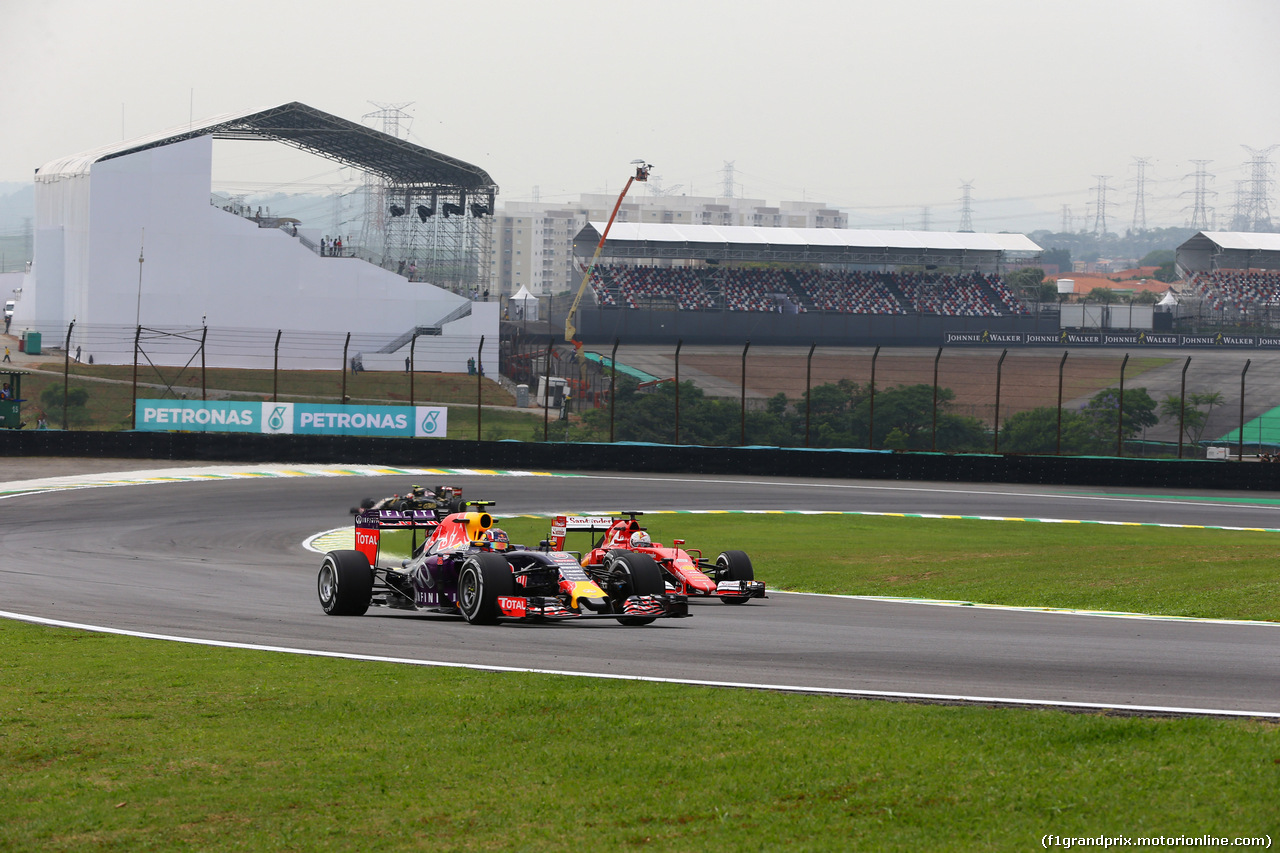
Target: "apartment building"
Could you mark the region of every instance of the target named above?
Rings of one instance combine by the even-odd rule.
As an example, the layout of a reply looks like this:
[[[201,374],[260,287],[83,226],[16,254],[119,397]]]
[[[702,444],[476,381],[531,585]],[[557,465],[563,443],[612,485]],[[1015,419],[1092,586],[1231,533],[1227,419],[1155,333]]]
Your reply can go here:
[[[584,194],[574,203],[506,202],[494,216],[494,236],[491,249],[492,293],[510,296],[523,286],[538,297],[577,289],[583,272],[573,254],[573,239],[588,222],[607,222],[618,197],[604,194]],[[847,215],[820,202],[785,202],[771,207],[762,199],[722,199],[692,196],[660,196],[649,198],[628,198],[618,210],[616,222],[631,222],[801,228],[847,228]]]

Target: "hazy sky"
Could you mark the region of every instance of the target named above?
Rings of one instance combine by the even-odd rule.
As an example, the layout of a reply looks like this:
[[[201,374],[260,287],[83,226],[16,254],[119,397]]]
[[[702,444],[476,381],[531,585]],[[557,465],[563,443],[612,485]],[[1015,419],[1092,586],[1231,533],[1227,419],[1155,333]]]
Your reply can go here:
[[[735,194],[770,200],[814,199],[849,209],[851,227],[920,227],[924,206],[935,231],[958,227],[962,182],[971,181],[975,230],[1059,228],[1067,204],[1077,227],[1092,226],[1097,176],[1107,176],[1107,224],[1120,231],[1133,221],[1138,157],[1146,158],[1147,225],[1184,225],[1190,216],[1195,160],[1208,160],[1219,214],[1229,214],[1249,153],[1280,143],[1280,5],[1273,0],[1020,0],[785,0],[701,0],[490,2],[486,0],[349,2],[114,0],[0,0],[4,74],[0,94],[0,181],[29,181],[35,168],[57,157],[216,115],[297,101],[357,122],[387,104],[401,104],[413,118],[409,140],[485,168],[500,187],[500,200],[568,200],[583,192],[619,190],[635,157],[653,162],[662,187],[701,196],[721,194],[726,161],[734,163]],[[302,165],[277,144],[216,144],[215,188],[308,192],[351,184],[355,176],[313,161]]]

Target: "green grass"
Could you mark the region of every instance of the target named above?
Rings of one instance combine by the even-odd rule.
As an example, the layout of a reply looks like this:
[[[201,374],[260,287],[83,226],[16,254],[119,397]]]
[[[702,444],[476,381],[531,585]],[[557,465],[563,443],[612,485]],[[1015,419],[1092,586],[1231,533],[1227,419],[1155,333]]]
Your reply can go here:
[[[0,850],[542,850],[583,849],[1022,850],[1037,848],[1043,835],[1261,835],[1280,827],[1280,728],[1261,722],[1140,718],[972,707],[943,707],[519,674],[494,674],[201,647],[0,622],[0,792],[5,804]]]
[[[758,577],[774,589],[826,593],[916,597],[1019,606],[1040,606],[1201,617],[1280,621],[1280,578],[1275,565],[1280,533],[952,519],[887,518],[850,515],[651,514],[641,519],[655,540],[669,544],[676,536],[711,559],[728,547],[748,552]],[[534,545],[549,534],[550,519],[514,518],[500,522],[514,541]],[[586,534],[571,534],[569,548],[586,548]],[[501,517],[501,502],[492,509]]]

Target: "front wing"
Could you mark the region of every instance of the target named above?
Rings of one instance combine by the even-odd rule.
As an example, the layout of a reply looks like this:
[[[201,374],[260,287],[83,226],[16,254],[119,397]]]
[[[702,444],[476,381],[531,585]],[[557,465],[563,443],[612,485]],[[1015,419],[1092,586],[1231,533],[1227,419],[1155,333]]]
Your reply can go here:
[[[674,594],[633,595],[624,601],[621,613],[575,612],[566,607],[560,599],[550,596],[501,596],[496,600],[500,615],[508,618],[525,620],[606,618],[615,619],[621,616],[640,616],[660,618],[681,618],[690,616],[686,596]]]
[[[724,598],[744,599],[759,598],[767,598],[765,582],[761,581],[719,581],[716,586],[715,595]]]

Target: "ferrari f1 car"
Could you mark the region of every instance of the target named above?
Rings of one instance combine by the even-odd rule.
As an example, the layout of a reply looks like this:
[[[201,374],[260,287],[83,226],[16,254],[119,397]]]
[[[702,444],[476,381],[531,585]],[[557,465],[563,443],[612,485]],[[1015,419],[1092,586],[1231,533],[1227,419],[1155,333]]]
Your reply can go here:
[[[643,512],[627,511],[624,518],[605,516],[557,516],[551,532],[553,548],[563,550],[569,531],[589,531],[592,535],[592,548],[581,562],[588,572],[603,564],[609,555],[620,551],[645,555],[653,559],[662,570],[666,590],[686,596],[717,596],[725,604],[742,604],[753,598],[767,598],[765,583],[754,579],[753,566],[747,554],[738,550],[721,551],[713,561],[704,559],[701,550],[684,548],[685,540],[674,539],[670,548],[654,542],[636,520]]]
[[[357,515],[355,522],[355,550],[334,550],[325,555],[317,580],[320,605],[330,615],[363,615],[371,605],[457,615],[474,624],[492,624],[503,618],[533,621],[607,617],[632,626],[644,625],[662,617],[688,617],[687,597],[665,591],[660,568],[648,555],[619,549],[585,570],[573,552],[553,551],[545,541],[538,550],[511,544],[485,508],[490,502],[470,502],[478,511],[447,514],[441,521],[429,510],[368,510]],[[392,531],[425,533],[406,558],[397,560],[400,547],[383,549],[385,539]]]

